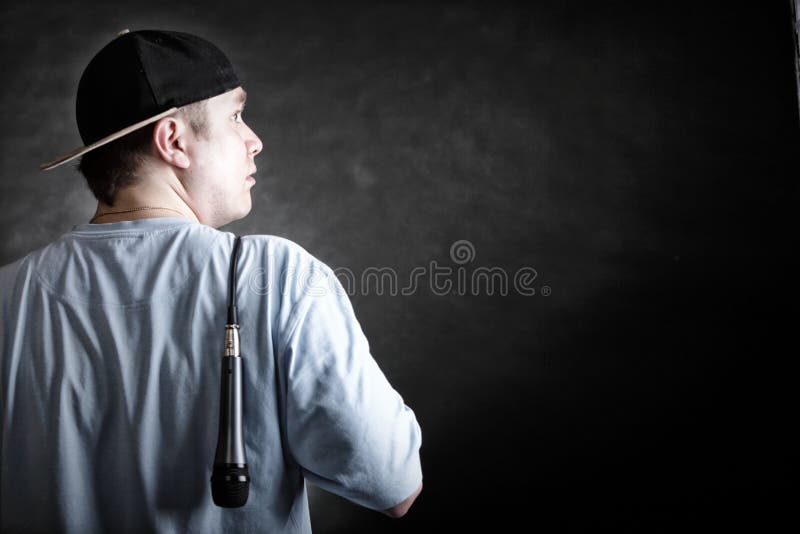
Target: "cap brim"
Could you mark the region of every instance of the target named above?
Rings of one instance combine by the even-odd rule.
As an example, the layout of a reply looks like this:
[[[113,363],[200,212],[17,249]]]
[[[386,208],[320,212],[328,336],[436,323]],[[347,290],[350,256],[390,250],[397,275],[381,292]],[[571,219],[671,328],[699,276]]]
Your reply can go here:
[[[173,107],[166,111],[122,129],[89,145],[76,149],[49,162],[40,165],[40,170],[49,170],[68,162],[88,152],[122,137],[148,124],[152,123],[177,111],[178,107]]]

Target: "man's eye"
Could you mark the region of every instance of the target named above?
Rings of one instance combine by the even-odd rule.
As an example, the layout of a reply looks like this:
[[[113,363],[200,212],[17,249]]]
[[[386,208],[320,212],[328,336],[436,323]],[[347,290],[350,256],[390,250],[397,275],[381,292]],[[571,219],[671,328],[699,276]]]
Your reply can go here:
[[[240,111],[232,115],[231,118],[236,122],[241,122],[242,118],[242,112]]]

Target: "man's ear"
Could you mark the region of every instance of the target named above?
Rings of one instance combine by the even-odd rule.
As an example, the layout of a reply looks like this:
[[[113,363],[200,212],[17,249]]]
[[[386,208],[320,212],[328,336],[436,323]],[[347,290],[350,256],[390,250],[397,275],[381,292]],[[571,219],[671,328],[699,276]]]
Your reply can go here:
[[[190,164],[190,160],[187,150],[187,145],[189,130],[185,122],[179,118],[174,116],[168,116],[157,121],[154,127],[153,136],[153,141],[155,149],[161,159],[170,164],[183,169],[189,168]]]

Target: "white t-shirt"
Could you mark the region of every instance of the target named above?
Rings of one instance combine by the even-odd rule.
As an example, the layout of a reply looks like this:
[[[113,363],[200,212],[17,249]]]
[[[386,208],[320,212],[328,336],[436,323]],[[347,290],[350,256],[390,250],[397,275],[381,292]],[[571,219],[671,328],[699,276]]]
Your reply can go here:
[[[239,259],[237,301],[244,372],[244,432],[250,480],[249,502],[240,509],[220,509],[211,502],[210,481],[218,430],[220,373],[228,297],[228,272],[235,235],[181,218],[155,218],[117,223],[78,226],[53,243],[0,270],[0,468],[0,529],[4,532],[311,532],[305,480],[366,507],[382,511],[402,501],[419,486],[421,432],[414,415],[377,367],[345,291],[330,268],[287,239],[264,235],[243,236]]]

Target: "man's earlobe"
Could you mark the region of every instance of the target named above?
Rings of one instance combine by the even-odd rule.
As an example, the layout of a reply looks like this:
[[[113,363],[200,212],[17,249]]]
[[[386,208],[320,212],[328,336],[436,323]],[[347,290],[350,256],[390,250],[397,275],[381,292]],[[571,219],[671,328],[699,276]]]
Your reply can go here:
[[[189,159],[187,155],[184,151],[175,151],[174,154],[174,159],[173,163],[177,166],[183,169],[189,168],[190,164]]]

